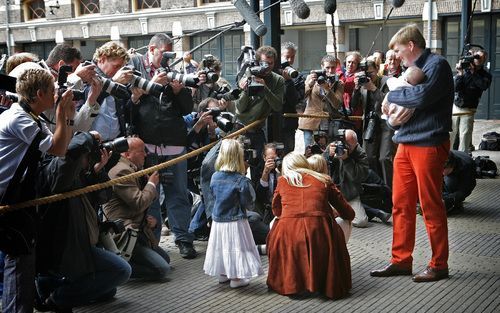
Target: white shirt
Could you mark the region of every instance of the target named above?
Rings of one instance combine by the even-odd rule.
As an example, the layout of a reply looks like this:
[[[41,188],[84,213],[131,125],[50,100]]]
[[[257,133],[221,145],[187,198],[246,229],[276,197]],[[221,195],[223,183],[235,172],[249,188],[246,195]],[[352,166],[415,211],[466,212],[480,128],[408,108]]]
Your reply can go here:
[[[26,113],[17,103],[11,106],[11,108],[0,115],[0,195],[3,195],[8,186],[9,182],[14,175],[19,165],[27,151],[32,141],[33,141],[40,129],[37,123],[30,114]],[[46,153],[52,145],[52,139],[53,135],[44,123],[42,123],[42,132],[48,135],[40,141],[39,150]]]

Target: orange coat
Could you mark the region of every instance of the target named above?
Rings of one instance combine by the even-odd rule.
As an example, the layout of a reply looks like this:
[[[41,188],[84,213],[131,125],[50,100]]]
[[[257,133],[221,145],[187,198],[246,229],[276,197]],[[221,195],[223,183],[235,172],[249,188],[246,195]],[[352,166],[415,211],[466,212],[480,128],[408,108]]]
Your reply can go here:
[[[267,283],[268,287],[283,295],[289,295],[307,292],[318,292],[332,299],[338,299],[346,296],[351,288],[351,278],[350,259],[345,242],[343,232],[334,219],[330,203],[336,208],[342,218],[349,220],[354,219],[354,211],[341,194],[334,184],[325,184],[309,175],[303,175],[303,182],[306,187],[301,188],[290,186],[283,177],[279,178],[273,201],[273,212],[278,218],[268,236],[267,245],[269,261],[269,267]]]

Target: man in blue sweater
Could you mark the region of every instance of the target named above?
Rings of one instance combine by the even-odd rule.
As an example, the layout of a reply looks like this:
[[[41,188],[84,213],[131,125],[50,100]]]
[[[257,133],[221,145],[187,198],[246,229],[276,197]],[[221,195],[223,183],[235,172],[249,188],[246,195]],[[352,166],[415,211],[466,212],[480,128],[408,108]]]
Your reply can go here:
[[[371,276],[382,277],[400,275],[412,275],[412,254],[415,242],[416,212],[416,204],[419,199],[432,250],[432,258],[426,269],[413,277],[413,281],[418,282],[436,281],[448,277],[448,236],[446,211],[441,197],[444,165],[450,148],[449,135],[451,128],[452,107],[454,94],[453,76],[450,66],[442,56],[431,53],[429,49],[425,49],[425,39],[416,25],[409,25],[399,30],[390,41],[389,48],[394,50],[406,67],[414,66],[421,68],[427,78],[422,84],[389,92],[383,104],[384,113],[389,113],[389,103],[394,103],[410,109],[416,109],[408,120],[404,113],[399,118],[407,121],[401,125],[392,140],[399,145],[394,161],[393,196],[393,217],[394,225],[391,263],[383,269],[372,271]]]

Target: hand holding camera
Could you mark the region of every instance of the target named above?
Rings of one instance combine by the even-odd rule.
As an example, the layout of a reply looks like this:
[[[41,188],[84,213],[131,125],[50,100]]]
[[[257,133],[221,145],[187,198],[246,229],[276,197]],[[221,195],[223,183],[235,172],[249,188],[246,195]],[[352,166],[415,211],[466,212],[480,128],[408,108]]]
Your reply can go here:
[[[97,77],[93,76],[88,82],[89,82],[91,86],[88,97],[88,102],[89,104],[93,104],[97,102],[97,98],[98,98],[102,90],[103,85],[101,79],[100,81]]]
[[[70,120],[68,121],[74,120],[75,113],[76,111],[76,107],[74,103],[73,102],[73,94],[72,90],[68,89],[60,96],[59,96],[57,109],[56,114],[61,117],[65,120]]]
[[[309,86],[311,89],[314,86],[317,81],[318,77],[318,75],[315,71],[311,71],[311,73],[307,76],[305,84]]]
[[[75,74],[83,80],[84,82],[89,83],[93,80],[96,75],[95,69],[97,65],[93,64],[81,63],[77,68],[74,73]]]
[[[340,141],[336,141],[338,142],[332,142],[329,146],[329,153],[330,157],[339,158],[337,159],[346,160],[348,157],[348,151],[349,151],[346,145]]]
[[[112,153],[112,151],[108,151],[107,149],[103,148],[101,148],[100,151],[100,161],[97,162],[94,166],[94,172],[97,173],[101,171],[107,163]]]
[[[115,82],[123,84],[128,84],[133,77],[134,75],[133,70],[132,70],[127,67],[124,67],[119,70],[116,73],[113,77],[112,80]]]
[[[264,165],[263,175],[265,174],[267,175],[273,170],[276,168],[276,163],[274,158],[267,158]]]
[[[151,81],[159,84],[163,86],[164,86],[168,83],[167,72],[163,71],[157,71],[151,80]]]

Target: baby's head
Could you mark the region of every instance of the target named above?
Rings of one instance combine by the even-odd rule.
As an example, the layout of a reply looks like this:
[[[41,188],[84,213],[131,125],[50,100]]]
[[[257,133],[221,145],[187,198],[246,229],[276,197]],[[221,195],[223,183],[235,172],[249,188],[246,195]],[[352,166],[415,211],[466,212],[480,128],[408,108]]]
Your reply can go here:
[[[410,66],[404,73],[405,80],[410,84],[414,86],[421,83],[425,80],[425,73],[419,68],[415,66]]]

